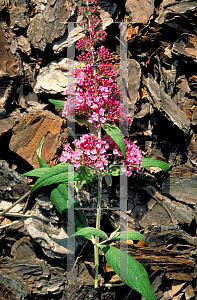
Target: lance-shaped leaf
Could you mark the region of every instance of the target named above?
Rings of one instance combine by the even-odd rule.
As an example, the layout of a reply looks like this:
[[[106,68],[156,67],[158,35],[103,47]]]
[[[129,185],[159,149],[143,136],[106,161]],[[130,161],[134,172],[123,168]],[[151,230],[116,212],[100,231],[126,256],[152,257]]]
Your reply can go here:
[[[154,159],[148,158],[144,158],[143,157],[142,162],[141,168],[146,167],[158,167],[162,169],[165,173],[169,170],[169,165],[166,163],[162,161]]]
[[[86,117],[82,115],[76,115],[75,118],[77,122],[83,124],[90,125],[90,123],[88,121],[87,117]]]
[[[80,184],[85,184],[93,181],[96,180],[97,176],[97,174],[95,173],[93,168],[90,168],[86,166],[80,166],[76,172],[75,170],[75,181],[79,181],[82,183]]]
[[[27,176],[40,177],[44,175],[44,174],[49,170],[47,169],[51,167],[41,159],[41,155],[42,149],[44,143],[45,137],[43,137],[40,142],[36,150],[36,152],[40,168],[41,169],[35,169],[27,172],[21,175],[22,176]]]
[[[61,183],[51,191],[50,195],[50,199],[53,204],[55,207],[64,218],[66,221],[68,218],[69,209],[72,207],[68,207],[68,201],[69,198],[74,201],[69,201],[73,203],[74,204],[74,208],[78,208],[80,207],[79,203],[75,200],[74,200],[72,196],[69,188],[67,184]],[[84,211],[75,209],[74,212],[74,221],[76,230],[83,228],[88,226],[83,212]]]
[[[125,147],[124,138],[121,131],[116,125],[110,124],[102,124],[102,127],[109,135],[119,147],[122,152],[123,155],[125,160],[126,160],[126,152]]]
[[[84,228],[78,231],[74,234],[71,236],[83,236],[88,239],[90,240],[92,239],[91,236],[96,236],[104,239],[108,239],[108,237],[106,233],[98,229],[91,227],[87,227],[85,228]]]
[[[45,140],[45,137],[43,137],[40,142],[36,150],[36,152],[40,168],[47,167],[45,168],[50,168],[50,166],[41,159],[42,148]]]
[[[119,240],[117,239],[124,240],[140,240],[146,242],[146,240],[144,236],[138,232],[134,231],[120,231],[122,232],[117,232],[113,237],[112,239]]]
[[[148,275],[144,267],[137,261],[128,254],[123,251],[112,246],[102,245],[99,246],[104,253],[107,261],[112,268],[119,277],[130,287],[134,289],[141,294],[148,300],[156,300],[156,297],[154,292],[150,284]]]
[[[46,167],[42,167],[44,168],[34,169],[23,174],[20,176],[27,176],[40,177],[44,176],[45,173],[48,172],[48,171],[50,167],[48,168]]]
[[[49,169],[37,180],[32,189],[32,191],[34,191],[41,187],[58,183],[68,182],[70,175],[69,177],[68,166],[66,165],[58,165]]]
[[[64,108],[64,101],[60,100],[49,99],[47,100],[56,106],[63,110]]]

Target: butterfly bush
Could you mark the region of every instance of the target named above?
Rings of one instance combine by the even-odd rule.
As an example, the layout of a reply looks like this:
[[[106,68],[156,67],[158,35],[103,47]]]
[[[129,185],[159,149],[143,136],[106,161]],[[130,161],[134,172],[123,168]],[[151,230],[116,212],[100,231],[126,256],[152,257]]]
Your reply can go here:
[[[69,114],[82,115],[88,118],[88,122],[93,124],[97,128],[101,128],[101,125],[111,121],[114,124],[121,121],[129,123],[130,119],[126,109],[120,101],[123,97],[121,92],[114,81],[118,74],[110,63],[111,57],[109,50],[102,45],[98,48],[97,43],[105,40],[107,33],[98,26],[102,23],[98,16],[100,10],[96,5],[98,0],[81,0],[81,8],[78,12],[78,15],[83,15],[84,17],[80,24],[86,31],[87,35],[76,42],[76,49],[83,52],[76,58],[85,64],[85,66],[81,66],[72,71],[77,87],[66,91],[67,95],[62,115],[68,117]],[[113,156],[115,164],[123,164],[122,168],[122,172],[126,172],[127,176],[131,176],[133,170],[139,171],[141,163],[142,156],[137,146],[124,137],[126,152],[126,162],[122,153],[118,146],[107,133],[103,138],[99,138],[93,134],[86,134],[79,139],[73,142],[76,150],[74,151],[69,144],[66,145],[60,159],[61,162],[69,162],[73,163],[76,170],[82,165],[92,168],[97,172],[101,173],[106,172],[110,165],[109,158]]]

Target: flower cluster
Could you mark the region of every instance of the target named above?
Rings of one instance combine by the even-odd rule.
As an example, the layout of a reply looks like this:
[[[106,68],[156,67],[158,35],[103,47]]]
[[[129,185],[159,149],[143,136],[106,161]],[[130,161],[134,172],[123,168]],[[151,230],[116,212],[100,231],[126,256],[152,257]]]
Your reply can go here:
[[[93,5],[89,7],[89,14],[96,14],[94,13],[100,12],[100,8],[94,5]],[[87,11],[87,7],[85,6],[80,6],[82,7],[78,10],[77,15],[79,16],[82,15],[80,14],[85,15]]]
[[[84,50],[88,51],[100,41],[104,41],[106,37],[107,33],[102,29],[101,28],[96,32],[95,30],[91,30],[90,33],[90,37],[85,36],[78,40],[76,44],[76,49],[79,50]]]
[[[93,39],[89,37],[85,37],[87,36],[84,37],[80,39],[79,40],[76,44],[76,46],[75,46],[77,50],[86,50],[86,51],[90,50],[95,43]]]
[[[132,175],[132,171],[134,170],[138,172],[141,165],[142,155],[140,151],[137,146],[126,138],[124,138],[126,153],[126,162],[119,147],[107,133],[101,140],[93,134],[84,134],[79,140],[75,140],[73,143],[77,150],[73,151],[69,144],[66,145],[60,159],[61,162],[69,162],[73,163],[76,170],[82,165],[92,168],[93,167],[95,173],[98,169],[99,174],[108,170],[104,167],[109,167],[109,158],[112,154],[106,152],[107,150],[111,150],[114,156],[114,164],[122,164],[121,171],[126,173],[128,177]]]
[[[112,59],[108,49],[107,49],[103,46],[99,47],[96,51],[94,50],[92,50],[92,46],[90,41],[86,40],[82,43],[84,44],[80,43],[80,47],[78,43],[78,46],[82,49],[87,48],[85,49],[89,49],[89,51],[87,54],[84,52],[83,52],[76,58],[80,61],[82,61],[85,63],[91,64],[95,62],[97,65],[98,68],[98,62],[102,61],[103,62],[107,63]]]
[[[97,1],[99,0],[88,0],[88,4],[97,4]],[[87,0],[78,0],[83,3],[82,4],[86,5],[87,4]]]
[[[79,166],[84,165],[91,168],[93,167],[95,173],[97,170],[101,173],[106,171],[105,168],[108,164],[109,163],[108,158],[111,154],[106,154],[107,149],[109,148],[109,144],[108,142],[104,140],[100,140],[93,134],[85,134],[78,140],[76,140],[72,143],[75,145],[76,149],[77,150],[73,151],[69,144],[66,145],[60,159],[61,162],[69,162],[74,163],[74,166],[77,170]]]
[[[79,87],[75,94],[75,113],[81,115],[87,116],[90,123],[95,122],[95,127],[99,127],[101,123],[102,124],[106,124],[106,120],[113,122],[120,122],[120,109],[124,120],[127,122],[131,121],[128,114],[123,106],[113,95],[120,94],[120,90],[117,87],[109,73],[108,72],[108,78],[102,78],[102,76],[95,73],[91,66],[87,66],[83,68],[76,68],[75,73],[76,82]],[[67,102],[65,102],[64,110],[63,115],[68,116],[67,107]],[[110,68],[107,69],[110,73]]]
[[[102,139],[109,143],[109,148],[112,150],[115,157],[114,159],[115,163],[121,163],[123,166],[121,169],[122,172],[126,172],[127,176],[129,177],[132,175],[132,171],[134,170],[139,173],[139,169],[141,165],[142,155],[140,151],[137,146],[126,138],[124,138],[126,153],[126,161],[125,161],[122,153],[119,147],[114,141],[107,133]],[[127,166],[127,168],[125,167],[124,166]]]

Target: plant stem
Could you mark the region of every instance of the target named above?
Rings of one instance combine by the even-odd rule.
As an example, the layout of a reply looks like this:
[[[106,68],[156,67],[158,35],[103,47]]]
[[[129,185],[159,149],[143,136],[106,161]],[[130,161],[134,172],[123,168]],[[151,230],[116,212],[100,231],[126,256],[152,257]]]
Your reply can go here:
[[[100,229],[101,210],[101,203],[102,185],[102,175],[100,174],[98,174],[98,197],[97,208],[96,225],[96,229]],[[94,252],[95,268],[94,288],[98,287],[98,277],[99,259],[99,249],[97,245],[94,245]],[[99,237],[95,237],[95,242],[98,243],[99,243]]]

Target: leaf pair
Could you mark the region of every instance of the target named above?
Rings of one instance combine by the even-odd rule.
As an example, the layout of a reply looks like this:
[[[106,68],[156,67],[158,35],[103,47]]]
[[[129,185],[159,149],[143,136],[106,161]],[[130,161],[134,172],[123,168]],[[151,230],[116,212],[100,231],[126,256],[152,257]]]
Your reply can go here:
[[[148,275],[144,267],[127,253],[115,247],[102,244],[103,242],[97,245],[103,251],[107,261],[112,268],[115,272],[126,284],[140,293],[148,300],[156,300],[155,294],[150,284]],[[87,228],[84,228],[75,233],[73,236],[83,236],[89,240],[94,241],[94,236],[100,237],[106,241],[106,242],[111,239],[115,239],[116,240],[121,239],[125,240],[129,239],[134,240],[141,240],[145,241],[144,236],[139,233],[134,231],[130,231],[114,232],[115,234],[112,233],[108,239],[106,233],[101,230],[96,229],[91,227]]]
[[[145,242],[146,241],[144,236],[138,232],[134,231],[119,231],[117,232],[118,229],[110,235],[109,239],[107,235],[104,231],[95,228],[93,227],[86,227],[76,232],[73,236],[83,236],[88,239],[91,240],[92,240],[92,236],[96,236],[106,240],[106,242],[109,240],[141,240]]]

